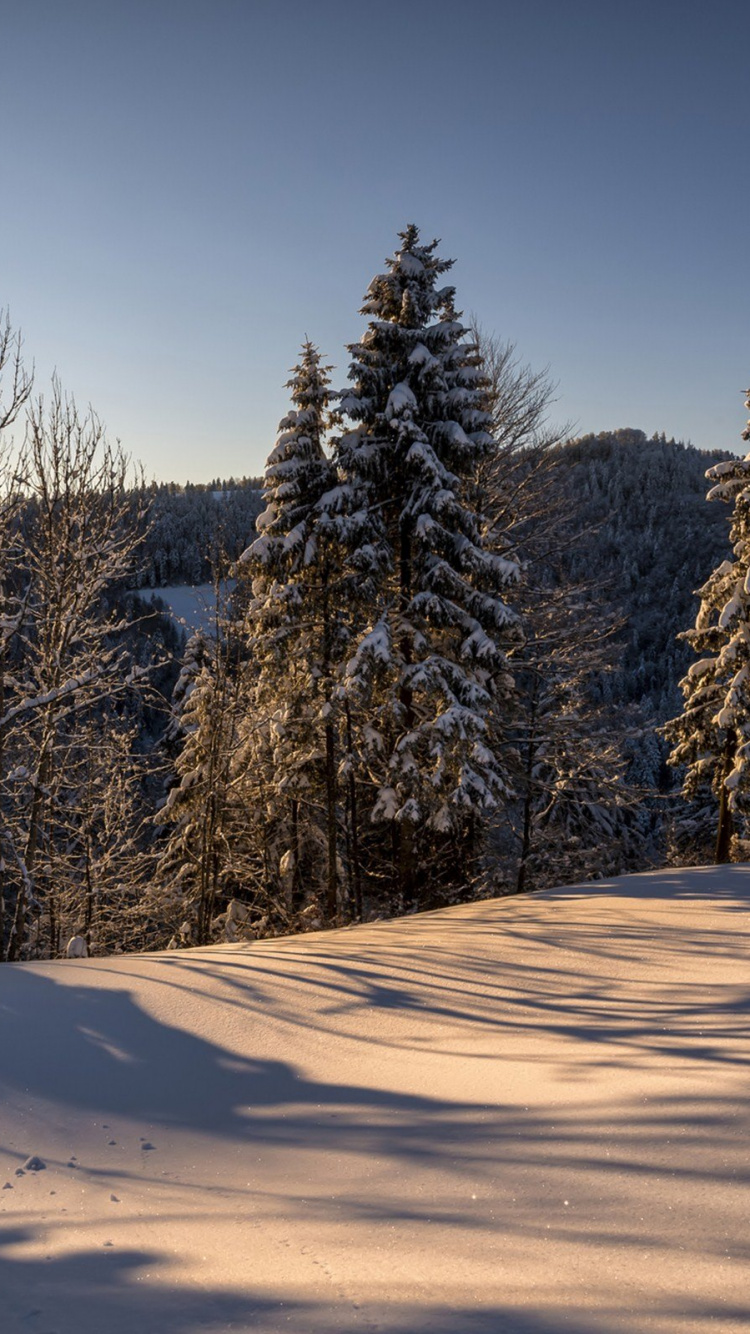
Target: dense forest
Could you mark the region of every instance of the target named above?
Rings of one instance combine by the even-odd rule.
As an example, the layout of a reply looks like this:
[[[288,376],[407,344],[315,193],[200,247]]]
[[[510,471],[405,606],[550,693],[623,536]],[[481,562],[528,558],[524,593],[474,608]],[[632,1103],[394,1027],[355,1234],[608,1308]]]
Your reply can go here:
[[[350,348],[349,385],[334,392],[330,369],[307,341],[288,385],[291,400],[263,479],[217,480],[200,485],[144,485],[91,413],[82,416],[56,382],[48,402],[35,397],[14,330],[6,322],[0,343],[0,433],[2,437],[0,695],[0,940],[5,960],[183,945],[316,928],[685,859],[712,860],[718,819],[722,857],[744,849],[744,683],[743,462],[727,451],[705,451],[631,428],[567,440],[550,425],[552,383],[519,362],[512,347],[463,324],[444,276],[450,266],[409,227],[385,272],[373,279],[365,297],[366,330]],[[214,581],[220,594],[215,619],[188,637],[158,600],[158,587]],[[706,470],[712,470],[714,502],[706,502]]]
[[[137,587],[155,588],[181,584],[200,585],[213,580],[215,570],[223,563],[236,560],[246,546],[258,515],[262,509],[262,479],[254,478],[216,479],[207,484],[153,484],[145,490],[149,508],[149,520],[138,564]]]

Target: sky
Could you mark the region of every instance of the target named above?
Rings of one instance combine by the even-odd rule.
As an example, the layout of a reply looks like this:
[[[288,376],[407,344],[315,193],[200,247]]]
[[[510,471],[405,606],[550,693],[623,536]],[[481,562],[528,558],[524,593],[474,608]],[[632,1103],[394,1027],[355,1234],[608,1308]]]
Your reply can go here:
[[[409,221],[451,258],[459,308],[506,341],[535,369],[547,366],[558,387],[551,415],[574,434],[631,426],[690,440],[699,447],[742,448],[743,390],[750,381],[750,332],[747,316],[750,5],[741,0],[387,0],[365,4],[345,0],[126,0],[0,0],[0,302],[20,330],[41,391],[55,371],[80,404],[91,404],[151,478],[196,481],[260,473],[289,400],[284,385],[305,336],[320,345],[343,388],[350,344],[362,334],[361,298]]]

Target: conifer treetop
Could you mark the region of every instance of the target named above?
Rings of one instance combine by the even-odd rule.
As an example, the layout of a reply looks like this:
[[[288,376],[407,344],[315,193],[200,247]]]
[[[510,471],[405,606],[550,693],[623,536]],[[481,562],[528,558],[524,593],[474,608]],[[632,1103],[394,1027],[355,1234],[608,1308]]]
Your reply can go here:
[[[324,364],[316,346],[308,339],[303,344],[301,357],[285,387],[290,389],[294,406],[279,422],[279,436],[266,464],[264,495],[267,507],[255,522],[258,536],[240,558],[241,563],[256,563],[265,568],[285,562],[287,575],[311,562],[314,552],[311,542],[311,526],[317,516],[314,507],[320,496],[332,485],[335,474],[324,448],[330,390],[330,366]]]

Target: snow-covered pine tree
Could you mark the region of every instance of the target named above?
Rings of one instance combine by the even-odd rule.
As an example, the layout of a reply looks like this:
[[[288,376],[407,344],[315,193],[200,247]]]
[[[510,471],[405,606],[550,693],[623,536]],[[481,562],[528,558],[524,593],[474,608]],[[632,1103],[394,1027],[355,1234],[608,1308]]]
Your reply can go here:
[[[736,818],[750,814],[750,455],[717,463],[705,473],[713,484],[707,496],[734,505],[730,533],[733,558],[722,561],[699,592],[701,601],[694,629],[682,633],[699,657],[680,684],[685,700],[683,712],[662,729],[674,746],[668,760],[672,766],[685,766],[683,796],[697,801],[710,789],[719,803],[715,858],[718,863],[728,860]],[[750,442],[750,422],[741,437]],[[745,404],[750,409],[750,393]]]
[[[256,522],[258,536],[239,560],[240,578],[252,580],[245,621],[250,687],[247,715],[249,732],[248,763],[257,768],[259,746],[270,752],[264,798],[267,809],[274,808],[271,878],[291,879],[291,912],[303,912],[308,894],[315,896],[320,865],[325,867],[324,885],[318,887],[319,906],[329,922],[339,915],[337,781],[337,722],[334,695],[334,667],[339,648],[340,624],[337,606],[338,562],[336,532],[321,500],[336,484],[336,471],[323,446],[328,426],[330,368],[323,364],[318,349],[308,340],[287,384],[294,406],[279,425],[279,438],[267,462],[264,494],[267,506]]]
[[[210,940],[213,917],[247,878],[242,835],[247,818],[231,778],[238,747],[239,677],[236,646],[228,623],[217,612],[215,632],[194,643],[194,662],[190,669],[190,684],[184,693],[179,716],[179,735],[184,742],[174,764],[175,780],[153,822],[169,831],[157,864],[153,894],[144,899],[143,910],[156,931],[180,937],[184,943],[205,944]]]
[[[183,715],[201,670],[210,655],[205,632],[199,627],[187,638],[178,675],[172,691],[170,713],[168,721],[161,739],[161,744],[171,754],[176,753],[184,739]]]
[[[343,482],[334,497],[352,568],[360,581],[359,631],[346,670],[347,686],[375,799],[370,799],[371,819],[390,826],[395,897],[406,909],[426,900],[436,886],[438,861],[447,894],[466,891],[472,857],[490,809],[508,790],[505,763],[489,746],[488,718],[512,686],[503,645],[517,621],[502,595],[517,577],[517,566],[484,547],[482,518],[472,503],[471,484],[480,457],[493,447],[490,418],[483,406],[482,363],[454,306],[454,288],[439,281],[453,263],[437,257],[437,241],[424,245],[412,224],[400,235],[401,246],[369,287],[362,313],[371,318],[361,342],[351,346],[350,388],[341,395],[341,411],[355,426],[337,439],[335,454]]]

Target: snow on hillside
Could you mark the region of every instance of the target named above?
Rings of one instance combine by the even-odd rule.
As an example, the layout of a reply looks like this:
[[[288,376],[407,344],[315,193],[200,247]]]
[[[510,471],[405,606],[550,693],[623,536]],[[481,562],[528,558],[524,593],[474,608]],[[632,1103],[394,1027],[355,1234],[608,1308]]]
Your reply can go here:
[[[749,1329],[747,1101],[750,869],[731,867],[655,873],[316,935],[168,954],[5,966],[0,970],[0,1329],[9,1334],[189,1334],[220,1330],[314,1334],[359,1330],[395,1334],[573,1334],[736,1332]]]
[[[188,635],[200,629],[209,633],[214,625],[216,610],[216,598],[215,587],[211,582],[198,585],[177,585],[146,590],[166,603],[173,618],[186,628]],[[235,585],[235,580],[226,580],[222,586],[225,593],[230,594]],[[142,597],[145,590],[139,590]]]
[[[153,593],[166,603],[173,618],[184,625],[189,635],[197,630],[210,628],[215,615],[215,592],[212,584],[207,583],[199,586],[179,585],[154,589]]]

